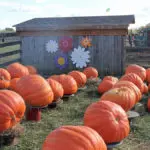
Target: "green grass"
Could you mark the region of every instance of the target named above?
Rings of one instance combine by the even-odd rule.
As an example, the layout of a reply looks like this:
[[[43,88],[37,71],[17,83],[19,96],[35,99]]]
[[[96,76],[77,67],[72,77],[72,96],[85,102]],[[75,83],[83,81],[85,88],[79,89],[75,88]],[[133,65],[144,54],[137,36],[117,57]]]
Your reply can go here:
[[[100,96],[97,92],[97,87],[95,86],[90,85],[85,91],[81,91],[77,93],[74,97],[70,97],[68,101],[64,101],[63,104],[59,105],[56,108],[52,109],[48,109],[42,110],[42,118],[40,122],[34,122],[28,121],[30,122],[24,121],[22,122],[22,126],[24,126],[25,130],[24,134],[20,137],[19,144],[15,146],[10,146],[4,147],[4,149],[2,150],[40,150],[45,139],[48,134],[53,130],[63,125],[83,125],[83,119],[84,113],[87,107],[92,103],[98,100]],[[114,150],[148,150],[150,145],[150,134],[149,136],[150,130],[150,116],[147,114],[144,116],[134,120],[131,129],[130,135],[124,140],[122,145],[115,149]]]

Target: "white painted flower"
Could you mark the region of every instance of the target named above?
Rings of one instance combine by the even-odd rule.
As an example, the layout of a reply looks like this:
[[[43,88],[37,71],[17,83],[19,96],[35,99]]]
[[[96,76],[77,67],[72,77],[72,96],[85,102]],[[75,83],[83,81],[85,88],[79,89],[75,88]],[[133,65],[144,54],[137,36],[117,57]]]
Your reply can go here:
[[[51,40],[47,42],[46,45],[46,51],[53,53],[57,51],[58,49],[58,45],[56,41]]]
[[[79,46],[78,48],[74,48],[74,50],[71,55],[71,59],[73,63],[74,64],[75,64],[77,68],[82,68],[87,66],[87,64],[90,60],[89,61],[90,56],[89,55],[89,51],[85,51],[85,48],[83,48]]]

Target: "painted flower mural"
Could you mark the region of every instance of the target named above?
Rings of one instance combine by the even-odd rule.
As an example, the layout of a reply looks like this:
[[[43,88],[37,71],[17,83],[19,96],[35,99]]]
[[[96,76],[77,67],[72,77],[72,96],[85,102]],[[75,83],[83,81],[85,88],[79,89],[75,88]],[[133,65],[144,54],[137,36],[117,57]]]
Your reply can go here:
[[[74,64],[75,64],[77,68],[81,68],[86,67],[88,62],[90,62],[89,57],[90,59],[89,52],[90,51],[85,51],[85,48],[83,48],[79,46],[78,48],[74,48],[74,50],[71,54],[71,59],[73,63]]]
[[[81,45],[86,48],[90,47],[91,45],[92,47],[91,40],[91,39],[86,36],[86,37],[81,40]]]
[[[47,42],[46,45],[46,51],[49,51],[47,52],[53,53],[57,51],[58,49],[58,43],[56,42],[57,41],[51,40]]]
[[[71,50],[73,46],[73,42],[72,38],[68,37],[62,37],[59,42],[59,46],[60,50],[64,51],[62,52],[67,52]]]
[[[55,61],[56,67],[57,67],[62,70],[63,69],[67,67],[68,63],[68,59],[66,54],[62,53],[59,54],[55,56]]]

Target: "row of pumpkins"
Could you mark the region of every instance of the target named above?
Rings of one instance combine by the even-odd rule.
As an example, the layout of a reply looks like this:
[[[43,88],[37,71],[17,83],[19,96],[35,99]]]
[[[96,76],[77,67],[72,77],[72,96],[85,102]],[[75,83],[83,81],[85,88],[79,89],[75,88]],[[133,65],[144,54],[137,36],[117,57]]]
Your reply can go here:
[[[91,67],[87,68],[82,72],[77,71],[73,71],[68,74],[54,75],[46,79],[39,75],[37,69],[33,66],[26,66],[17,62],[9,65],[6,69],[2,68],[0,68],[0,106],[0,132],[2,132],[10,128],[20,121],[24,115],[24,114],[26,110],[26,105],[41,107],[48,105],[67,94],[73,94],[77,92],[78,88],[84,86],[88,78],[92,75],[93,77],[97,77],[98,73],[96,69]],[[93,75],[89,73],[93,71]],[[80,78],[77,77],[80,76]]]
[[[49,134],[44,142],[42,150],[51,149],[56,150],[65,149],[80,150],[78,149],[89,150],[106,150],[106,144],[115,142],[119,142],[128,136],[130,130],[128,118],[126,112],[132,108],[141,98],[144,93],[148,92],[148,86],[143,82],[145,81],[150,82],[150,69],[147,70],[140,66],[136,65],[129,65],[126,69],[125,75],[123,75],[118,81],[118,78],[111,76],[106,76],[98,86],[98,92],[103,94],[98,102],[92,103],[87,109],[84,115],[84,126],[63,126],[53,131]],[[83,72],[75,71],[70,72],[69,74],[53,75],[46,79],[37,74],[37,70],[32,66],[25,66],[19,63],[13,63],[5,69],[1,68],[0,71],[0,88],[6,88],[0,91],[0,104],[2,109],[0,109],[0,118],[1,122],[0,127],[0,132],[12,127],[14,125],[23,117],[26,108],[25,103],[26,103],[32,106],[37,106],[41,107],[49,104],[61,97],[65,94],[73,94],[77,92],[78,88],[84,86],[88,78],[98,78],[98,72],[95,68],[91,67],[85,68]],[[12,90],[4,90],[8,88]]]

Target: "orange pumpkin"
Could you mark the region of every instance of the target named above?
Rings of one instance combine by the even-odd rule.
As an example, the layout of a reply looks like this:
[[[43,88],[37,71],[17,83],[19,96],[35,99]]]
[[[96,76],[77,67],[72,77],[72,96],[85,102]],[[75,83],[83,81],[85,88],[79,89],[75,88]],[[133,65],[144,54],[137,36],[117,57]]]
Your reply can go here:
[[[113,82],[116,83],[118,82],[118,78],[117,77],[109,76],[105,76],[103,79],[103,81],[108,80]]]
[[[61,127],[60,127],[51,132],[46,138],[46,139],[43,144],[42,149],[43,150],[107,150],[107,149],[106,145],[101,137],[97,132],[90,128],[85,126],[63,126]]]
[[[58,100],[56,99],[63,97],[64,93],[64,90],[61,84],[57,81],[50,78],[48,79],[47,80],[50,86],[51,87],[54,94],[54,100]]]
[[[86,76],[88,78],[86,79],[93,78],[97,78],[98,76],[98,72],[96,68],[92,67],[88,67],[84,69],[83,72]]]
[[[148,92],[148,87],[144,82],[144,89],[143,94],[147,94]]]
[[[114,88],[104,93],[100,99],[100,100],[105,101],[110,101],[115,103],[119,105],[126,111],[128,111],[135,105],[136,101],[136,96],[135,94],[130,88],[126,87],[121,87],[119,88]]]
[[[125,75],[121,77],[119,81],[129,81],[133,83],[140,89],[141,93],[143,93],[144,88],[142,79],[136,74],[134,73],[128,73],[130,74],[125,74]]]
[[[138,75],[142,80],[143,82],[146,78],[146,69],[138,65],[134,64],[130,64],[127,68],[126,67],[125,74],[132,73],[134,73]]]
[[[20,78],[14,78],[10,80],[10,82],[9,89],[10,89],[17,92],[16,89],[16,85]]]
[[[108,101],[99,101],[101,102],[96,102],[91,104],[86,110],[84,116],[84,125],[89,127],[93,129],[99,133],[99,135],[101,135],[105,142],[106,143],[110,143],[119,142],[121,141],[129,135],[130,127],[129,128],[129,123],[127,115],[123,109],[118,105],[112,102]]]
[[[146,69],[146,80],[149,84],[150,82],[150,68]]]
[[[24,76],[29,74],[29,72],[27,68],[28,67],[26,67],[23,65],[17,62],[15,63],[11,63],[13,64],[8,65],[7,70],[10,74],[11,76],[11,78],[20,78]]]
[[[104,93],[111,89],[113,87],[115,83],[109,80],[104,80],[99,84],[98,89],[99,94],[100,93]]]
[[[59,83],[59,75],[53,75],[51,76],[47,79],[52,79],[58,81]]]
[[[136,102],[140,101],[142,97],[142,94],[138,87],[133,83],[129,81],[120,81],[116,83],[113,87],[114,88],[127,87],[129,88],[135,93],[136,97]]]
[[[32,106],[38,106],[40,107],[45,106],[49,104],[53,101],[54,97],[53,91],[52,90],[48,83],[44,78],[39,75],[28,75],[23,77],[17,82],[16,87],[17,92],[23,97],[26,103]]]
[[[24,115],[26,107],[23,99],[20,95],[15,92],[8,90],[0,90],[0,132],[4,131],[10,128],[19,122],[20,122],[20,121]]]
[[[64,91],[64,94],[69,95],[76,93],[78,89],[77,84],[77,83],[73,77],[69,75],[63,74],[59,75],[54,75],[50,77],[50,78],[55,80],[59,82],[63,87]]]
[[[0,89],[8,88],[9,86],[11,77],[10,74],[6,69],[0,68]]]
[[[67,75],[70,75],[76,80],[78,87],[79,88],[84,86],[87,80],[86,75],[83,73],[79,71],[72,71]]]
[[[27,66],[26,66],[29,72],[29,74],[37,74],[37,69],[33,66],[29,65]]]

